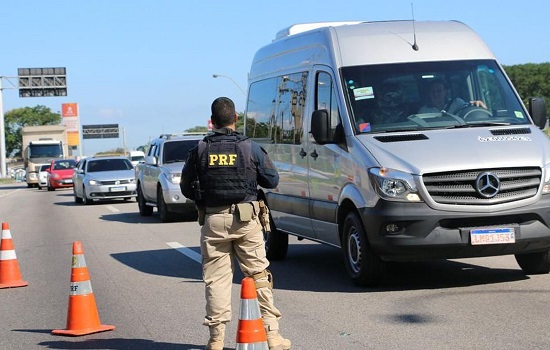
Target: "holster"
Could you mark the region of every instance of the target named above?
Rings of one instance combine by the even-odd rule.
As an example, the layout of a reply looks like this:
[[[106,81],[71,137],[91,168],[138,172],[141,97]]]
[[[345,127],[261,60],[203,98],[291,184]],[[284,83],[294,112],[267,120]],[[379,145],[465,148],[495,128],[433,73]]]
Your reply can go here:
[[[269,209],[265,203],[263,199],[258,201],[259,205],[259,219],[262,226],[264,230],[264,232],[269,232],[271,231],[270,226]]]
[[[204,206],[197,206],[198,218],[198,222],[200,226],[203,226],[205,222],[205,218],[206,212]]]

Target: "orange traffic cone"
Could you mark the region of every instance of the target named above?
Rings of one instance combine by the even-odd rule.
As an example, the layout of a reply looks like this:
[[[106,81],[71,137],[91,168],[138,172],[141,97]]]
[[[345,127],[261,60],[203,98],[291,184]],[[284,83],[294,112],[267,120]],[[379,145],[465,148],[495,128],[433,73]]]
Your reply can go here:
[[[114,330],[115,326],[105,325],[101,325],[87,267],[84,256],[81,242],[77,241],[73,243],[73,254],[72,263],[71,282],[67,320],[67,326],[65,330],[53,330],[52,333],[58,335],[63,335],[78,336],[105,331]]]
[[[263,350],[268,350],[267,335],[261,317],[260,310],[257,298],[257,294],[253,279],[249,277],[245,277],[242,281],[240,314],[237,333],[236,350],[244,350],[248,349]]]
[[[0,288],[10,288],[27,286],[28,282],[22,280],[21,274],[15,252],[11,234],[8,223],[3,222],[2,227],[0,247]]]

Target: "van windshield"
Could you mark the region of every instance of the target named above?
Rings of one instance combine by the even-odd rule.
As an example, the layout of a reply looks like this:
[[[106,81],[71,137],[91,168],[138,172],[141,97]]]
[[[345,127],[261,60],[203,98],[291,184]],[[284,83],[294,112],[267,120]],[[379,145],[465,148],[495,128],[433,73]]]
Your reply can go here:
[[[498,65],[492,60],[471,60],[465,61],[429,62],[343,67],[341,71],[347,101],[357,133],[380,132],[494,125],[530,124],[527,113]]]

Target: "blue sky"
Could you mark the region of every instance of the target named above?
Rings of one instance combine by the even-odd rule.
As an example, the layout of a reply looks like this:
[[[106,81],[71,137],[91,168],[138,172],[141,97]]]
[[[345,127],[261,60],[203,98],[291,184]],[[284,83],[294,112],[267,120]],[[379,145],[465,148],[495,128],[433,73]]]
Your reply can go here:
[[[217,96],[227,96],[235,101],[238,111],[245,111],[245,97],[239,88],[246,89],[248,73],[253,56],[257,49],[273,40],[279,30],[292,24],[325,21],[410,19],[412,1],[416,20],[459,20],[469,25],[484,39],[503,65],[550,62],[549,27],[550,0],[501,1],[369,0],[324,1],[314,0],[243,1],[185,0],[65,0],[1,0],[0,17],[2,32],[0,39],[0,76],[13,77],[19,68],[67,67],[68,97],[18,98],[18,92],[3,80],[3,113],[15,108],[44,105],[56,112],[61,110],[61,103],[78,102],[81,125],[98,124],[117,124],[125,130],[127,147],[131,149],[144,144],[161,133],[180,132],[198,125],[205,126],[210,116],[210,104]],[[87,155],[124,146],[121,139],[83,140],[83,153]],[[214,80],[213,74],[225,75]]]

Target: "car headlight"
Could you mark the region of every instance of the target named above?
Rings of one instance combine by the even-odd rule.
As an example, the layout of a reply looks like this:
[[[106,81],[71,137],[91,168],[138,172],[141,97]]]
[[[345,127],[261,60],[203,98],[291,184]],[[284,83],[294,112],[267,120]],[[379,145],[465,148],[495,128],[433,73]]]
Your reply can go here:
[[[385,168],[371,168],[369,171],[369,175],[375,189],[381,198],[394,201],[415,202],[421,202],[422,200],[418,192],[412,175],[407,173]]]
[[[170,182],[173,184],[178,184],[180,183],[181,175],[180,173],[168,173],[170,174],[165,174],[165,175],[169,182]]]
[[[99,185],[100,183],[101,182],[91,179],[88,181],[89,185],[96,186],[94,185]]]
[[[59,179],[61,176],[59,174],[55,173],[50,175],[52,176],[51,177],[54,179]]]

